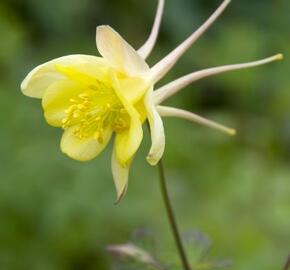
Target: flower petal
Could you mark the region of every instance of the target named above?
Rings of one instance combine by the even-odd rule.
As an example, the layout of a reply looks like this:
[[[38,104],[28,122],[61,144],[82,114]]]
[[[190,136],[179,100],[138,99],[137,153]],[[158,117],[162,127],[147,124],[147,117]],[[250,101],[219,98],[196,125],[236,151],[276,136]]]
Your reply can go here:
[[[120,82],[117,78],[114,72],[111,72],[111,78],[114,89],[116,94],[122,103],[125,109],[129,116],[129,127],[123,131],[116,134],[115,144],[116,148],[116,155],[119,161],[122,165],[126,165],[132,158],[138,149],[140,145],[143,138],[143,133],[141,117],[138,112],[135,108],[132,103],[127,100],[121,88]]]
[[[142,123],[141,122],[138,115],[134,116],[131,116],[130,123],[130,127],[122,132],[116,134],[115,142],[116,154],[118,160],[124,167],[130,161],[138,149],[142,141],[143,137]]]
[[[70,100],[78,98],[78,95],[82,93],[84,88],[81,84],[72,81],[66,80],[62,80],[51,84],[44,93],[42,101],[42,106],[44,110],[44,115],[47,122],[51,125],[57,127],[62,127],[62,121],[66,116],[65,110],[69,108],[71,104]]]
[[[156,109],[155,105],[153,101],[153,92],[152,90],[147,93],[147,94],[145,98],[145,106],[150,127],[151,137],[152,144],[148,155],[147,157],[147,161],[152,165],[156,165],[158,163],[162,156],[164,152],[165,146],[165,137],[163,123],[161,118],[159,114]]]
[[[127,190],[129,173],[129,169],[130,167],[131,161],[127,164],[125,165],[120,163],[117,157],[116,152],[116,148],[115,146],[112,155],[111,164],[112,168],[112,172],[116,190],[117,194],[116,204],[117,203],[124,197],[124,196]]]
[[[61,148],[62,152],[66,154],[71,158],[80,161],[89,161],[97,156],[101,153],[108,143],[112,135],[112,131],[108,129],[104,130],[102,143],[92,137],[80,139],[74,133],[78,126],[71,127],[64,131],[61,141]]]
[[[102,58],[93,56],[85,55],[70,55],[58,58],[57,58],[38,66],[31,71],[26,77],[23,81],[21,85],[21,89],[24,94],[30,97],[38,98],[42,98],[44,92],[50,84],[58,80],[65,78],[64,74],[62,74],[56,69],[56,65],[60,65],[69,66],[77,64],[91,63],[95,66],[104,66],[105,62]]]
[[[119,84],[120,90],[128,102],[133,103],[135,103],[141,99],[149,88],[147,84],[142,79],[135,77],[125,77],[127,78],[119,79]]]
[[[149,72],[149,68],[145,61],[141,57],[132,46],[127,43],[115,30],[108,26],[97,26],[97,32],[96,37],[97,47],[100,53],[112,66],[120,71],[125,73],[131,76],[136,76],[144,74]]]

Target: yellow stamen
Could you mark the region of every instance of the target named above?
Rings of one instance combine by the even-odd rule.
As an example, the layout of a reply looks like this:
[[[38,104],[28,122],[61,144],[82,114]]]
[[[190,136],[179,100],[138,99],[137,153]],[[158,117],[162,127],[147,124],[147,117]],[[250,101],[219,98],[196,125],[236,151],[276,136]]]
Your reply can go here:
[[[78,125],[79,127],[75,130],[74,135],[80,139],[85,138],[92,137],[101,143],[103,140],[104,129],[108,128],[116,132],[120,132],[128,127],[128,115],[126,110],[117,96],[113,88],[104,84],[104,83],[97,81],[95,85],[91,85],[87,88],[84,88],[84,92],[69,100],[73,104],[65,110],[65,116],[62,121],[62,126],[64,130],[71,126]]]

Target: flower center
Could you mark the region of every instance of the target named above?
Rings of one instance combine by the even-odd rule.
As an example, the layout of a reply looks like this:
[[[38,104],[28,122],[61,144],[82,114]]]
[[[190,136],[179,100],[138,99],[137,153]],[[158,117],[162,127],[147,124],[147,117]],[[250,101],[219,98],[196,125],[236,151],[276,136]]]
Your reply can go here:
[[[66,115],[62,121],[62,128],[66,129],[72,126],[77,126],[74,132],[75,136],[81,139],[84,138],[92,137],[96,139],[101,143],[103,139],[104,130],[109,129],[115,132],[120,132],[128,127],[129,117],[127,112],[111,86],[108,86],[102,82],[96,81],[95,85],[91,85],[75,98],[69,100],[71,104],[68,109],[65,110]]]

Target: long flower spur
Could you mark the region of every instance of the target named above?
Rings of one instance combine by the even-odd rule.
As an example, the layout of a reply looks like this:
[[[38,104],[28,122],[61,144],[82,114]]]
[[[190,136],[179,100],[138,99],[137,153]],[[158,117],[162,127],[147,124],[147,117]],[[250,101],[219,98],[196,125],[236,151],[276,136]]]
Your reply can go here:
[[[175,49],[150,69],[145,61],[156,43],[164,7],[164,0],[159,0],[154,23],[148,39],[140,49],[136,50],[125,41],[118,33],[108,26],[98,26],[96,34],[96,44],[101,57],[86,55],[70,55],[58,58],[38,66],[31,71],[21,84],[22,93],[30,97],[42,99],[42,105],[47,123],[53,126],[62,128],[64,132],[61,141],[61,150],[70,157],[76,160],[83,161],[91,160],[100,154],[109,142],[114,133],[115,138],[112,159],[112,169],[114,181],[117,192],[117,202],[125,194],[128,184],[129,169],[133,159],[142,141],[143,135],[142,125],[147,119],[150,126],[152,144],[147,159],[151,165],[156,165],[163,155],[165,144],[165,138],[163,125],[161,117],[179,117],[220,130],[231,135],[235,134],[235,130],[224,126],[187,111],[180,109],[159,105],[164,101],[190,84],[203,78],[229,71],[253,67],[282,59],[282,55],[280,54],[254,62],[216,67],[194,72],[178,79],[154,91],[154,85],[168,73],[179,59],[204,32],[210,27],[221,14],[230,2],[230,0],[225,0],[201,27],[200,27]]]

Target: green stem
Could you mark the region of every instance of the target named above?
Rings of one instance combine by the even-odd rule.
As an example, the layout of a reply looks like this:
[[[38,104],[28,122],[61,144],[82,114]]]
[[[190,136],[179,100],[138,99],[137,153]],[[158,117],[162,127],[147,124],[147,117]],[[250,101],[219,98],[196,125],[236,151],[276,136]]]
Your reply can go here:
[[[290,256],[289,256],[285,265],[283,269],[286,270],[288,270],[290,267]]]
[[[174,214],[171,204],[166,183],[165,175],[162,160],[160,160],[158,164],[160,183],[160,184],[163,200],[165,204],[166,209],[169,221],[176,244],[183,266],[184,270],[191,270],[191,268],[188,262],[184,247],[183,246],[178,228]]]

